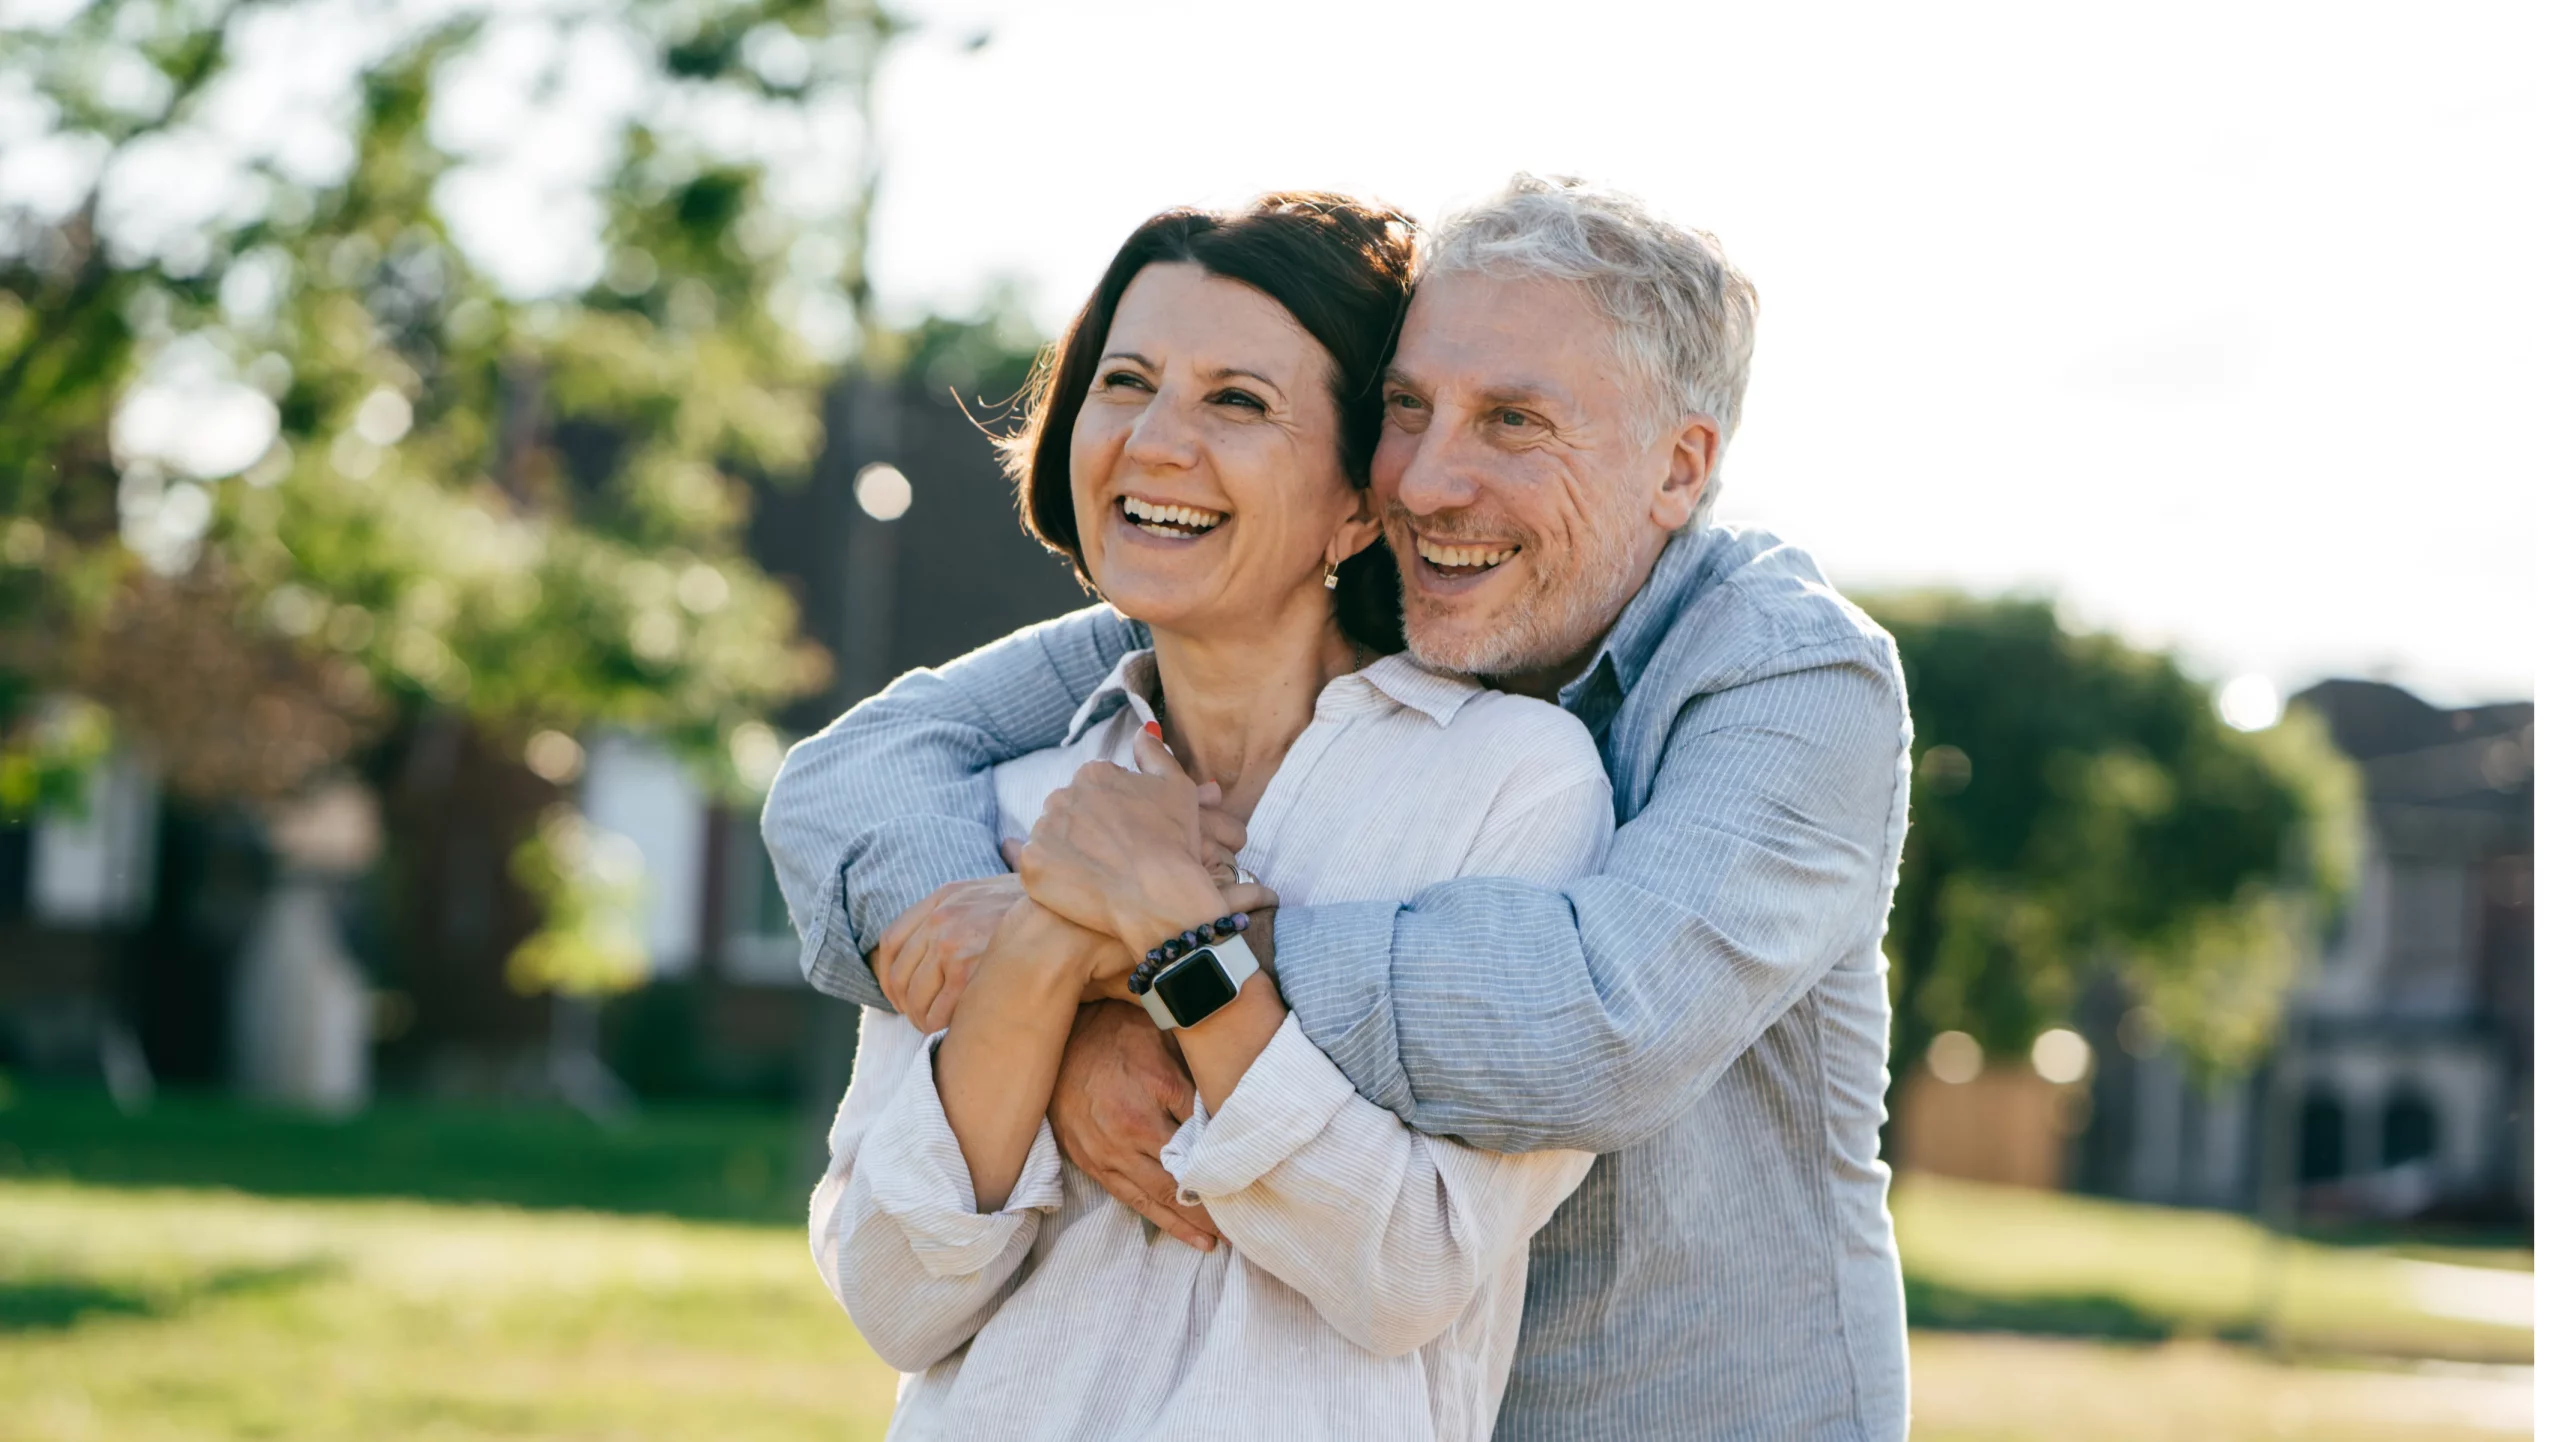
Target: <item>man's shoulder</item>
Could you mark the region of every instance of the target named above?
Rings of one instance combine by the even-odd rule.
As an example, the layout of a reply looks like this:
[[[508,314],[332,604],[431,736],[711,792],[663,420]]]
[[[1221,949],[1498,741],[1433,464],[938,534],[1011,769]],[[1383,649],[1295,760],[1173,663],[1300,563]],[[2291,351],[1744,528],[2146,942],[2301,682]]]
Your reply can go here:
[[[1647,672],[1647,679],[1668,682],[1684,693],[1719,690],[1796,670],[1842,665],[1879,669],[1900,689],[1900,669],[1893,637],[1834,586],[1810,552],[1766,530],[1718,524],[1702,528],[1686,591]]]

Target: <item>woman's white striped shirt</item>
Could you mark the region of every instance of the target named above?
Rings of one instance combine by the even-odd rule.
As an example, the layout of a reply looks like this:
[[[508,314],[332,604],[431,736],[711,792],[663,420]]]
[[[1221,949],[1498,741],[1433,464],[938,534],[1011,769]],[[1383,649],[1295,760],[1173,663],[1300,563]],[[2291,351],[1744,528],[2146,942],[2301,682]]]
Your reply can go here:
[[[1289,1020],[1214,1119],[1196,1112],[1164,1152],[1166,1166],[1229,1240],[1205,1256],[1161,1235],[1062,1159],[1044,1123],[1016,1191],[998,1211],[981,1215],[933,1082],[930,1039],[894,1013],[866,1010],[857,1069],[830,1134],[831,1167],[811,1200],[812,1250],[828,1285],[877,1351],[905,1373],[891,1439],[1350,1439],[1474,1442],[1490,1435],[1519,1330],[1529,1240],[1590,1168],[1588,1152],[1497,1155],[1417,1132],[1363,1098]],[[1610,784],[1586,729],[1564,710],[1430,671],[1398,655],[1330,683],[1256,809],[1243,861],[1290,906],[1410,897],[1457,876],[1512,876],[1549,888],[1598,868],[1614,829]],[[1093,758],[1127,764],[1154,689],[1152,654],[1135,652],[1087,699],[1061,745],[1002,765],[995,776],[1004,833],[1024,836],[1049,794]]]

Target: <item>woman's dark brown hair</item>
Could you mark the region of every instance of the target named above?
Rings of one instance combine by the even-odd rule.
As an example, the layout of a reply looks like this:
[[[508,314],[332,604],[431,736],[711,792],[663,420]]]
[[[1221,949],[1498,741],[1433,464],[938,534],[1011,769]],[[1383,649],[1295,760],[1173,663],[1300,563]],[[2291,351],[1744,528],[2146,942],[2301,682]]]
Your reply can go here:
[[[1252,287],[1279,303],[1331,357],[1341,466],[1354,488],[1365,490],[1383,419],[1380,384],[1412,286],[1414,247],[1411,224],[1399,213],[1336,194],[1276,191],[1235,212],[1171,209],[1144,222],[1125,242],[1059,342],[1044,355],[1027,388],[1023,426],[1000,443],[1025,525],[1039,540],[1072,560],[1081,578],[1091,581],[1081,549],[1069,474],[1072,433],[1122,296],[1139,271],[1154,263],[1186,263]],[[1385,654],[1404,649],[1395,561],[1383,543],[1375,543],[1340,565],[1335,599],[1338,622],[1352,641]]]

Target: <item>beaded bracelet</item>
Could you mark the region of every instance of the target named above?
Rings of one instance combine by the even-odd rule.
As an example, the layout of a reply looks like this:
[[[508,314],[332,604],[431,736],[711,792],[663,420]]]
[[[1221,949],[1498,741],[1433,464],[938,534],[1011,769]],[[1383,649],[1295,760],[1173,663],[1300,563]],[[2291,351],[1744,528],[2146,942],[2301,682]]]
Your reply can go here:
[[[1249,928],[1251,919],[1247,913],[1234,913],[1186,931],[1147,952],[1145,958],[1130,974],[1128,985],[1133,994],[1144,995],[1150,990],[1158,974],[1167,966],[1199,949],[1241,933]]]

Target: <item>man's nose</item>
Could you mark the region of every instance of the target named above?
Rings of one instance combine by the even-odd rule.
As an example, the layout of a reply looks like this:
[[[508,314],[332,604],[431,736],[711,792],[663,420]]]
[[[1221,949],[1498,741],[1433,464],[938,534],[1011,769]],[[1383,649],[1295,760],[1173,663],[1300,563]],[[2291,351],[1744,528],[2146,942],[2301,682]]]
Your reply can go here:
[[[1408,512],[1418,516],[1465,508],[1475,501],[1481,489],[1457,426],[1435,420],[1419,438],[1393,489],[1393,498]]]

